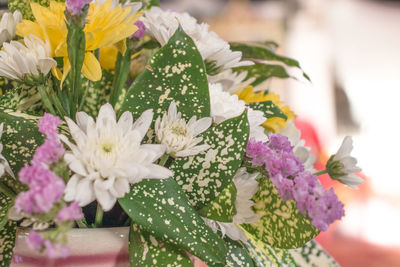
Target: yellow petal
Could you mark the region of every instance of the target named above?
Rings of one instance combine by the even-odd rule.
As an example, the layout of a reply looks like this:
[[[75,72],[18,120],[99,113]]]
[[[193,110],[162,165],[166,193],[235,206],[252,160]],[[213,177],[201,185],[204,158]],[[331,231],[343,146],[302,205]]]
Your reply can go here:
[[[106,46],[100,49],[100,54],[99,59],[101,67],[109,71],[114,69],[117,58],[118,52],[117,48],[114,46]]]
[[[102,72],[101,67],[99,62],[93,53],[89,52],[88,52],[84,54],[86,55],[85,56],[82,68],[82,74],[88,79],[92,81],[96,81],[100,80],[102,76]]]

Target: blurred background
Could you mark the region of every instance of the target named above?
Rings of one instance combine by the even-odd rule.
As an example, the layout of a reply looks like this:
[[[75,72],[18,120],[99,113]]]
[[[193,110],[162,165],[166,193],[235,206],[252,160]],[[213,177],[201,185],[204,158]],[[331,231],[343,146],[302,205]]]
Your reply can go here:
[[[337,151],[345,135],[352,135],[355,149],[353,154],[358,158],[359,166],[363,168],[362,177],[367,181],[356,190],[352,190],[339,184],[330,182],[326,176],[321,179],[325,186],[333,188],[345,204],[346,216],[342,221],[336,223],[326,232],[320,234],[317,239],[334,258],[344,267],[383,267],[400,266],[400,173],[395,170],[399,161],[400,141],[399,102],[400,92],[400,1],[390,0],[245,0],[160,0],[162,7],[188,12],[200,21],[210,23],[210,28],[227,41],[258,41],[273,40],[280,44],[277,53],[299,60],[304,71],[311,77],[312,83],[295,80],[272,80],[264,88],[277,93],[297,114],[296,124],[302,131],[302,136],[318,159],[316,167],[322,169],[329,156]],[[0,8],[6,8],[7,1],[0,0]]]
[[[296,125],[302,130],[304,139],[318,157],[317,168],[321,168],[331,154],[335,153],[346,135],[353,135],[354,153],[363,171],[362,176],[366,181],[357,191],[332,182],[325,176],[321,179],[325,186],[334,187],[341,200],[345,203],[346,217],[335,224],[327,231],[316,238],[343,267],[355,267],[400,266],[400,173],[395,170],[399,163],[400,139],[399,111],[400,83],[400,1],[366,0],[203,0],[160,0],[161,6],[179,11],[187,11],[200,21],[207,22],[212,30],[228,41],[258,41],[273,40],[280,44],[278,53],[299,60],[304,71],[311,77],[312,83],[294,80],[274,80],[265,86],[276,93],[297,113]]]

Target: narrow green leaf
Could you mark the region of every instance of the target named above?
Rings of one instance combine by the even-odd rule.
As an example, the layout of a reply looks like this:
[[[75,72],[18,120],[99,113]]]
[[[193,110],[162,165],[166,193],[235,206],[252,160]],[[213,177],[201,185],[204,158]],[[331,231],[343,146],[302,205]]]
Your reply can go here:
[[[255,65],[235,68],[234,70],[238,72],[246,71],[248,72],[247,77],[246,79],[253,78],[255,78],[255,81],[250,85],[255,86],[256,86],[273,77],[278,78],[294,78],[289,75],[284,67],[280,65],[266,64],[258,63],[253,64]]]
[[[13,250],[15,245],[16,229],[16,222],[10,221],[9,220],[1,230],[0,228],[0,267],[6,267],[10,266],[13,254]]]
[[[190,204],[184,193],[172,178],[161,180],[154,179],[146,180],[132,186],[130,193],[126,194],[124,198],[118,199],[119,203],[124,210],[136,224],[140,225],[150,234],[160,241],[171,243],[178,247],[186,250],[200,258],[209,265],[224,264],[227,250],[225,242],[208,227]]]
[[[144,230],[142,226],[133,223],[130,229],[130,244],[129,248],[130,258],[130,267],[143,267],[147,266],[151,267],[156,266],[185,267],[190,267],[194,266],[184,250],[178,248],[171,243],[158,241],[155,237]]]
[[[259,110],[263,112],[265,117],[267,118],[278,117],[282,118],[287,121],[287,117],[276,104],[272,101],[265,101],[263,102],[252,103],[248,104],[251,108],[255,110]]]
[[[233,177],[241,164],[249,136],[249,125],[247,117],[247,110],[242,115],[225,121],[218,125],[209,129],[202,134],[203,142],[211,146],[208,150],[191,157],[181,158],[172,163],[170,169],[175,173],[174,178],[186,193],[192,205],[198,210],[207,205],[218,196],[227,185],[231,182]]]
[[[236,213],[235,203],[236,199],[236,195],[237,191],[234,183],[232,182],[227,186],[226,186],[220,194],[211,202],[209,204],[198,211],[199,215],[203,217],[222,222],[232,222],[233,218]]]
[[[0,122],[4,123],[2,136],[1,137],[1,142],[4,147],[2,153],[9,163],[15,175],[17,175],[18,171],[25,165],[23,164],[30,162],[31,159],[38,144],[42,144],[44,139],[42,134],[38,130],[36,123],[37,117],[32,116],[21,113],[8,113],[0,112]]]
[[[167,44],[157,51],[150,60],[150,65],[140,74],[132,85],[128,90],[125,100],[119,112],[131,111],[134,117],[139,117],[146,109],[153,109],[155,115],[155,119],[166,111],[172,101],[176,101],[179,112],[180,111],[184,119],[189,119],[194,115],[200,118],[209,116],[210,110],[208,84],[204,63],[193,41],[182,29],[178,28]]]
[[[307,243],[302,247],[297,249],[293,249],[287,250],[292,256],[298,265],[303,267],[314,266],[335,267],[339,267],[339,265],[315,240],[311,240],[311,241]]]
[[[254,211],[262,217],[256,223],[242,225],[243,228],[251,234],[265,243],[278,248],[297,248],[302,246],[316,236],[319,232],[316,228],[312,226],[310,220],[302,215],[297,209],[295,201],[282,201],[282,200],[276,188],[268,177],[262,177],[258,179],[259,185],[259,189],[253,198],[253,200],[256,204],[252,207]]]

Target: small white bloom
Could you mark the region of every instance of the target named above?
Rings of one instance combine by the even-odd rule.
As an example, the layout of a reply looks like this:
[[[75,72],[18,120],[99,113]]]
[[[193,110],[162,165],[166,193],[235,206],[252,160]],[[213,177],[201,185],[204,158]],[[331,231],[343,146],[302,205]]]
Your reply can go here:
[[[255,180],[258,174],[258,173],[251,174],[247,173],[246,168],[240,168],[234,176],[233,181],[237,190],[236,201],[235,200],[236,213],[233,218],[232,222],[220,222],[207,218],[203,218],[207,225],[216,233],[219,229],[223,236],[226,235],[233,240],[240,240],[244,242],[248,239],[247,238],[243,231],[238,226],[238,224],[246,224],[255,222],[259,220],[260,216],[254,212],[251,208],[254,204],[254,203],[251,199],[258,189],[258,182]]]
[[[315,173],[315,169],[313,167],[316,159],[315,156],[310,153],[311,149],[310,147],[305,146],[305,142],[301,137],[301,133],[295,126],[293,121],[287,121],[285,128],[281,129],[279,133],[287,137],[293,147],[293,151],[296,157],[299,158],[303,165],[306,170],[312,172],[310,173]]]
[[[221,84],[209,84],[210,99],[211,115],[215,124],[219,124],[224,121],[241,115],[244,111],[247,107],[248,112],[248,117],[250,128],[250,138],[254,138],[259,141],[268,141],[267,137],[264,133],[264,129],[261,125],[267,120],[264,116],[263,112],[256,110],[254,110],[246,106],[244,101],[238,99],[237,95],[232,95],[227,92],[222,90]]]
[[[140,144],[143,138],[147,132],[154,116],[152,110],[146,110],[134,123],[131,112],[124,112],[117,123],[115,112],[110,104],[105,104],[100,109],[96,122],[90,116],[83,112],[77,112],[76,117],[77,123],[66,117],[70,133],[75,143],[70,142],[66,136],[60,135],[61,140],[67,144],[71,150],[66,152],[64,157],[70,169],[75,173],[68,182],[64,197],[66,201],[77,200],[82,207],[97,199],[104,211],[110,210],[114,205],[117,199],[123,197],[130,189],[129,184],[137,183],[145,179],[163,179],[172,176],[172,172],[168,169],[153,163],[163,155],[165,150],[164,146],[156,144]]]
[[[48,43],[44,43],[41,39],[31,34],[29,37],[25,37],[24,40],[25,45],[17,41],[12,41],[9,43],[3,43],[4,50],[0,52],[0,76],[3,76],[13,80],[22,80],[27,75],[39,76],[40,72],[45,75],[49,72],[51,68],[57,65],[56,61],[50,57],[50,47]]]
[[[170,11],[165,11],[157,7],[152,7],[151,10],[145,12],[145,14],[142,20],[146,27],[147,32],[155,38],[161,45],[165,45],[173,34],[177,31],[179,23],[185,32],[192,38],[205,62],[216,64],[215,65],[219,72],[236,67],[242,66],[253,65],[254,63],[250,61],[242,61],[242,53],[239,51],[232,51],[228,43],[219,37],[215,32],[209,31],[209,25],[204,23],[200,24],[191,16],[187,13],[181,13]]]
[[[8,42],[15,38],[16,30],[16,25],[21,22],[22,18],[22,14],[18,10],[13,13],[7,12],[6,11],[3,15],[0,22],[0,47],[4,42]]]
[[[0,143],[0,177],[4,175],[5,171],[13,177],[15,177],[12,170],[11,169],[8,162],[5,157],[1,154],[3,149],[3,145],[4,144]],[[0,125],[0,140],[1,138],[3,132],[3,128],[4,124],[2,122]]]
[[[343,141],[337,153],[331,157],[328,161],[326,168],[331,178],[337,180],[342,183],[347,185],[352,188],[356,189],[358,187],[355,185],[363,184],[364,180],[353,174],[362,170],[356,166],[357,162],[356,158],[355,158],[350,155],[353,149],[353,145],[352,138],[348,136],[346,136]]]
[[[166,146],[166,153],[176,157],[185,157],[195,155],[208,149],[209,144],[197,145],[202,141],[203,137],[196,137],[201,133],[208,129],[211,125],[212,119],[208,117],[197,120],[195,115],[187,122],[181,117],[181,113],[177,112],[177,108],[174,100],[170,105],[167,113],[162,118],[158,117],[155,123],[155,131],[158,142]]]

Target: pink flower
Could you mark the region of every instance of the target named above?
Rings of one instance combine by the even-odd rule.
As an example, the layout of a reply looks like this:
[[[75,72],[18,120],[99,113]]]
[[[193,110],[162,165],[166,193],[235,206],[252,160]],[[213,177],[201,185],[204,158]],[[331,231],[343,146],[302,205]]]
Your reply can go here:
[[[66,5],[66,10],[69,14],[74,15],[80,14],[82,10],[85,5],[91,2],[91,0],[67,0],[65,1]]]
[[[52,138],[52,137],[56,138],[58,134],[57,127],[61,124],[61,120],[60,118],[49,113],[45,113],[43,117],[38,121],[39,132],[40,132],[46,135],[47,138]]]
[[[33,250],[36,251],[40,251],[42,248],[45,242],[43,238],[33,230],[30,230],[30,232],[28,236],[26,238],[26,242],[29,247]]]
[[[146,28],[143,22],[139,20],[138,19],[135,23],[135,24],[138,28],[138,29],[131,37],[133,38],[142,39],[145,33],[146,29]]]
[[[84,217],[81,209],[78,204],[78,202],[74,201],[68,206],[67,206],[60,210],[56,218],[56,221],[63,222],[61,221],[74,220],[78,220]]]
[[[65,245],[61,243],[52,243],[51,241],[47,240],[45,240],[44,243],[45,249],[46,247],[46,252],[49,258],[53,259],[60,258],[67,258],[70,253],[70,249]]]

